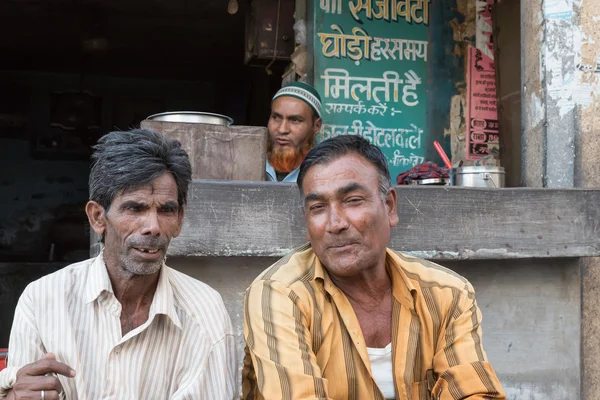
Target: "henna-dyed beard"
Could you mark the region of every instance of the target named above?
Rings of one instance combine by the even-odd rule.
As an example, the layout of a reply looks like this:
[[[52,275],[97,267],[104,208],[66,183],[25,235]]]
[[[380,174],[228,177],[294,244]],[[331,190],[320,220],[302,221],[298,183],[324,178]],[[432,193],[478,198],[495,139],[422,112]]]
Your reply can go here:
[[[302,162],[312,147],[314,142],[313,135],[309,135],[308,139],[298,145],[287,145],[283,146],[273,143],[272,139],[269,136],[269,149],[268,158],[269,162],[273,167],[276,172],[283,173],[288,173],[299,167]]]

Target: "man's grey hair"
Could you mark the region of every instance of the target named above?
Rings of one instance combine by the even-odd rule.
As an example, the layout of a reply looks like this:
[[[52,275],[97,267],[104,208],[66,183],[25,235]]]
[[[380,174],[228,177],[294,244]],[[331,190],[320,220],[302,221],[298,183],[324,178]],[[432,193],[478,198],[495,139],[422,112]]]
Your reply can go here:
[[[169,139],[153,131],[142,129],[136,129],[129,131],[117,131],[111,132],[102,137],[94,147],[94,151],[91,157],[91,169],[89,177],[89,200],[97,202],[108,212],[113,200],[122,191],[148,184],[166,172],[171,173],[176,182],[178,195],[178,206],[183,207],[187,202],[187,196],[189,185],[191,181],[191,167],[187,153],[178,141]]]
[[[391,186],[391,181],[389,175],[387,176],[382,172],[380,170],[379,174],[380,192],[380,193],[382,200],[385,201],[392,185]]]

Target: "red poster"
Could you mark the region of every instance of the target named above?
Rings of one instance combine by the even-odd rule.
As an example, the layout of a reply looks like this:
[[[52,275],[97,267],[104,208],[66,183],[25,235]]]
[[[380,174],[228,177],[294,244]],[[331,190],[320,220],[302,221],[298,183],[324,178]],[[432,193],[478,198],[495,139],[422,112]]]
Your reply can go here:
[[[466,115],[467,127],[467,160],[477,160],[489,155],[499,160],[499,132],[495,76],[495,61],[475,48],[470,48],[468,53],[467,88],[467,111]]]

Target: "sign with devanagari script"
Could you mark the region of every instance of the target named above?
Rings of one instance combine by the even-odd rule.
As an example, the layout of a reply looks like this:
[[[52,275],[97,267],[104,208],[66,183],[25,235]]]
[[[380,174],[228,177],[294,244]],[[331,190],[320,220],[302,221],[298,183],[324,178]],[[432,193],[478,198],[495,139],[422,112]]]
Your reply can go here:
[[[467,126],[467,160],[477,160],[487,156],[493,156],[498,159],[500,155],[499,138],[499,128],[496,95],[495,66],[494,61],[478,49],[471,47],[468,54],[467,85],[467,112],[466,116]]]
[[[466,121],[467,128],[466,137],[467,148],[466,155],[468,160],[475,160],[488,159],[484,165],[490,165],[492,160],[499,162],[500,154],[500,138],[496,94],[496,84],[494,54],[494,45],[491,39],[492,31],[492,15],[491,8],[496,0],[487,0],[478,5],[476,31],[476,48],[470,47],[468,51],[467,64],[467,98]]]
[[[387,157],[393,183],[397,175],[424,161],[424,143],[427,138],[427,70],[429,11],[430,0],[315,0],[314,83],[321,96],[323,125],[317,140],[321,141],[331,137],[347,134],[360,135],[379,147]]]

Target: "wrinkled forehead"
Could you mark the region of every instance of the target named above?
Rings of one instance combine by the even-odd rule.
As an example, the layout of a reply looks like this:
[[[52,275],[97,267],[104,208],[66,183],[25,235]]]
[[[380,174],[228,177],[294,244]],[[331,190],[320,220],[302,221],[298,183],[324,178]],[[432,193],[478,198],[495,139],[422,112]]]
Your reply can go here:
[[[379,190],[379,172],[377,167],[363,157],[355,153],[350,153],[340,156],[328,162],[318,163],[311,166],[305,174],[303,182],[303,196],[316,191],[322,193],[333,193],[349,187],[360,187],[370,189]]]
[[[149,182],[136,185],[132,185],[122,189],[118,192],[113,201],[119,201],[140,200],[153,198],[160,199],[161,202],[173,201],[177,202],[178,196],[177,184],[171,174],[166,173]]]

